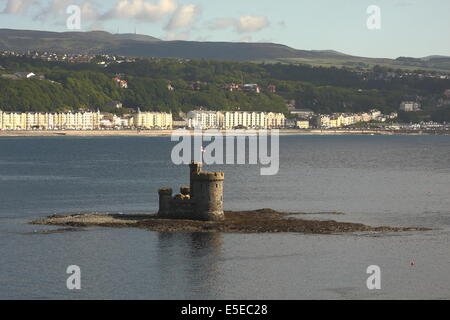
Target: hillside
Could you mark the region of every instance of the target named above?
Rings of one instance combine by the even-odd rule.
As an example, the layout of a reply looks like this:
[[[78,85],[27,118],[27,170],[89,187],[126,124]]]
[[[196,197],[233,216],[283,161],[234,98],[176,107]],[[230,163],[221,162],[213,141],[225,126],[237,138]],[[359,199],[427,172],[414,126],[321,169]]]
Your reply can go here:
[[[62,33],[39,31],[0,29],[0,50],[10,50],[15,51],[34,50],[38,51],[47,50],[68,53],[108,53],[122,55],[148,57],[163,57],[197,59],[234,60],[248,61],[253,60],[267,60],[283,58],[334,58],[339,59],[346,56],[332,51],[312,51],[296,50],[283,45],[268,43],[201,42],[187,41],[162,41],[156,38],[144,35],[126,34],[116,35],[101,31],[83,32],[66,32]]]
[[[450,71],[450,57],[434,56],[423,58],[402,58],[394,59],[357,57],[330,50],[298,50],[281,44],[269,43],[206,42],[186,41],[163,41],[151,36],[135,34],[113,34],[103,31],[81,32],[65,32],[61,33],[53,32],[5,29],[0,29],[0,50],[19,51],[49,51],[57,53],[68,53],[97,54],[101,53],[142,57],[200,59],[217,60],[267,62],[280,62],[292,64],[306,64],[318,66],[326,66],[370,68],[376,65],[398,68]]]
[[[386,114],[397,111],[402,101],[420,100],[424,111],[420,118],[450,121],[450,99],[444,94],[450,87],[450,80],[434,76],[425,77],[420,73],[397,72],[379,66],[365,72],[355,72],[350,69],[315,67],[304,65],[274,64],[205,60],[180,61],[176,59],[137,59],[133,62],[112,64],[105,67],[94,62],[90,63],[49,62],[28,57],[0,56],[0,109],[11,111],[52,111],[85,109],[121,112],[108,104],[113,100],[122,102],[125,108],[179,112],[187,112],[201,107],[212,110],[235,110],[287,112],[287,104],[293,104],[298,108],[308,108],[317,113],[360,112],[376,108]],[[228,89],[244,81],[248,83],[257,83],[260,88],[260,94],[253,91]],[[40,76],[32,79],[14,79],[9,76],[22,71],[32,72]],[[121,88],[114,78],[118,75],[127,82],[127,88]]]

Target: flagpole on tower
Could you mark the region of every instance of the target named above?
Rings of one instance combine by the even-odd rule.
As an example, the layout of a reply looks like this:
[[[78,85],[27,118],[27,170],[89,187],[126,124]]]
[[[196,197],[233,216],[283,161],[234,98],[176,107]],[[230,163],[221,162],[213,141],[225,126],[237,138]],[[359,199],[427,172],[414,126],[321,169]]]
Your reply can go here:
[[[203,155],[205,151],[205,149],[202,145],[201,148],[201,162],[203,165]]]

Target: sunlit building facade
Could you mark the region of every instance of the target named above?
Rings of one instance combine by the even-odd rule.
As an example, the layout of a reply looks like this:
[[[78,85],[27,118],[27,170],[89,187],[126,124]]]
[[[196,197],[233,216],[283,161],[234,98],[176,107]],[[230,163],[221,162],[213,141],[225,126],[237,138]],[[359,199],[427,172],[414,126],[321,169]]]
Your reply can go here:
[[[238,128],[257,129],[264,129],[281,128],[285,127],[286,121],[284,114],[280,113],[275,113],[236,111],[227,111],[223,112],[215,111],[201,111],[193,111],[188,113],[188,125],[190,128],[203,129],[234,129]]]
[[[52,113],[45,113],[29,112],[25,113],[0,111],[0,129],[5,130],[33,130],[37,129],[44,130],[95,130],[100,128],[100,122],[102,117],[99,111],[95,112],[74,112]]]
[[[173,129],[173,118],[171,113],[149,112],[142,112],[140,110],[133,116],[134,122],[134,127],[141,129]]]

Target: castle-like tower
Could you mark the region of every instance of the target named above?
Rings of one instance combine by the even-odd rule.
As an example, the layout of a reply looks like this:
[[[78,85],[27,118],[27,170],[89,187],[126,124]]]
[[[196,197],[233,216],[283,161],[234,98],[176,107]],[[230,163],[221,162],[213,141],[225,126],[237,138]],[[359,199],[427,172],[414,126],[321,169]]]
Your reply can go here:
[[[172,198],[173,190],[168,188],[161,188],[159,191],[159,210],[158,214],[161,218],[172,219],[181,219],[211,221],[219,221],[224,219],[223,202],[223,194],[224,172],[202,172],[202,164],[193,162],[190,165],[190,187],[181,187],[179,194]]]

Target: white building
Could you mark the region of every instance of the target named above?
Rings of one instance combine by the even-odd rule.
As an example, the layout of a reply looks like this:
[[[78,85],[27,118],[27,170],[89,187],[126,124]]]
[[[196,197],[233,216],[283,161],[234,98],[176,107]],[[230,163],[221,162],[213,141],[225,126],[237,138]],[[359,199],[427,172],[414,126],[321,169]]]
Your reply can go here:
[[[406,112],[414,112],[421,111],[421,107],[420,103],[411,101],[403,101],[400,106],[400,110]]]
[[[283,128],[285,127],[286,119],[284,114],[282,113],[275,113],[271,112],[266,114],[266,119],[265,126],[264,128],[268,129],[279,128]]]
[[[296,116],[300,118],[310,118],[314,116],[314,111],[313,111],[310,109],[293,109],[289,111],[291,114]]]
[[[296,123],[296,127],[300,129],[308,129],[310,128],[310,124],[309,121],[305,120],[301,120],[303,121],[297,121]]]
[[[264,129],[281,128],[285,127],[286,121],[284,114],[280,113],[275,113],[235,111],[226,112],[208,111],[203,111],[193,111],[188,113],[188,127],[198,129],[234,129],[238,128],[257,129]]]
[[[187,114],[188,122],[188,127],[190,128],[206,130],[207,129],[217,129],[223,127],[223,115],[221,112],[213,111],[208,111],[199,110],[195,111],[192,111]]]
[[[9,130],[25,130],[40,129],[45,130],[62,129],[67,130],[92,130],[99,129],[100,126],[101,116],[99,111],[95,112],[83,112],[49,113],[27,112],[28,113],[8,112],[0,111],[0,129]]]
[[[330,127],[330,116],[326,115],[319,115],[316,120],[316,124],[318,128],[325,128]]]
[[[266,128],[267,121],[266,120],[266,114],[263,112],[236,112],[224,112],[224,124],[223,129],[232,129],[241,127],[246,128],[250,128],[254,129],[261,128]]]
[[[151,112],[142,112],[138,109],[137,114],[133,117],[134,127],[142,129],[173,129],[173,118],[171,113]]]
[[[80,112],[72,113],[74,112],[60,113],[54,114],[54,121],[53,128],[49,129],[55,129],[78,130],[95,130],[100,128],[100,124],[102,117],[99,110],[96,112]]]
[[[14,112],[6,112],[0,111],[0,129],[5,130],[25,130],[26,128],[26,114],[22,113]]]
[[[18,79],[29,79],[37,76],[35,75],[37,74],[35,74],[31,72],[18,72],[14,74]]]

